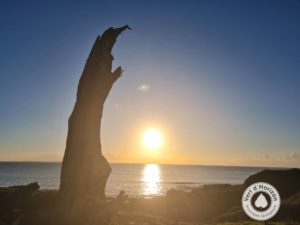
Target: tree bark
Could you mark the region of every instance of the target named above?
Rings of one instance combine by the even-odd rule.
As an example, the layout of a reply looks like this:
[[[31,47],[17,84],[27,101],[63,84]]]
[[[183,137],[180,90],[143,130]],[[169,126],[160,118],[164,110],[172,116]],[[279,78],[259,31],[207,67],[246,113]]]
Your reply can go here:
[[[59,195],[58,208],[70,210],[77,207],[85,208],[85,203],[91,199],[104,200],[106,183],[111,171],[111,167],[101,152],[100,131],[103,108],[104,103],[114,83],[122,74],[121,66],[112,72],[112,65],[113,57],[111,53],[113,46],[121,32],[129,28],[127,25],[119,28],[108,28],[102,35],[97,37],[88,58],[79,82],[76,102],[68,122],[68,132],[65,152],[62,165]]]

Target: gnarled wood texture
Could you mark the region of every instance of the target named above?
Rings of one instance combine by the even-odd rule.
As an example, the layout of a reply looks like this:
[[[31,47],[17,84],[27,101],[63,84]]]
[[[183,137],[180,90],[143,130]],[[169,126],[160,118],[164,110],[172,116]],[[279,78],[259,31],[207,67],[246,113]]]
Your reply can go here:
[[[112,71],[112,65],[113,57],[111,53],[112,49],[117,38],[123,30],[130,29],[127,25],[119,28],[108,28],[102,35],[97,37],[89,56],[79,82],[76,102],[72,113],[68,122],[68,132],[65,152],[62,164],[58,208],[71,210],[75,207],[85,208],[85,202],[90,202],[90,198],[98,200],[104,200],[106,183],[111,171],[111,167],[101,152],[100,131],[103,108],[104,103],[114,83],[121,75],[122,71],[120,66],[116,70]]]

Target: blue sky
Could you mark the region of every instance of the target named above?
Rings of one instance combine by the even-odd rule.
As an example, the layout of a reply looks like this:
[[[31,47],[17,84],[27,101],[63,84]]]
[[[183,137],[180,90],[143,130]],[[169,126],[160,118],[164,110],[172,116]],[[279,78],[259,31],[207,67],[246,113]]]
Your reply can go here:
[[[115,66],[122,65],[125,71],[123,76],[114,87],[105,105],[102,130],[103,151],[110,161],[123,162],[149,162],[237,165],[300,166],[300,2],[295,0],[279,1],[220,1],[154,1],[8,1],[1,3],[0,22],[1,26],[0,35],[0,160],[60,161],[63,155],[67,129],[67,119],[73,107],[78,80],[94,39],[108,27],[128,24],[134,29],[121,35],[113,51]],[[158,127],[164,136],[165,144],[156,156],[146,155],[138,139],[148,127]],[[150,88],[145,91],[139,91],[138,86],[147,84]]]

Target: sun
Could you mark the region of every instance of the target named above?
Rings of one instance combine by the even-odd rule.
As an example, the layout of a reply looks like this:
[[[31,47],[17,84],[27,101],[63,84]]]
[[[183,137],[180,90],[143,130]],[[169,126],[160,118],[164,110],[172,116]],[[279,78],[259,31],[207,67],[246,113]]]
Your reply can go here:
[[[151,150],[157,149],[162,143],[162,137],[161,132],[153,128],[150,129],[148,129],[144,134],[143,138],[143,142],[145,147]]]

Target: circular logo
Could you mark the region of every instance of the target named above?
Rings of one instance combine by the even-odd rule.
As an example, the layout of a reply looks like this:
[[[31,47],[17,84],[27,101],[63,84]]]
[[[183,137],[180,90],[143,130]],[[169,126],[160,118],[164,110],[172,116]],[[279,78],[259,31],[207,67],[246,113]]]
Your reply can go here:
[[[249,186],[244,192],[242,198],[242,205],[243,209],[248,216],[252,219],[259,221],[265,221],[270,219],[275,216],[279,209],[281,201],[280,196],[276,188],[269,184],[264,182],[258,182]]]

